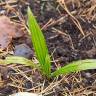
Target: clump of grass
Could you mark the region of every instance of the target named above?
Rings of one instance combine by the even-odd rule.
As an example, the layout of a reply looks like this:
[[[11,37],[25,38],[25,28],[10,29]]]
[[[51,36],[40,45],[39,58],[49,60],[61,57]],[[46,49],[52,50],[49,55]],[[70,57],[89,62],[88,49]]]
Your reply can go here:
[[[70,63],[63,67],[58,69],[55,70],[57,71],[52,72],[51,69],[51,61],[49,53],[48,55],[48,50],[44,36],[37,22],[30,9],[29,7],[28,9],[28,24],[30,32],[29,33],[31,37],[32,41],[36,56],[39,62],[38,66],[37,66],[30,60],[26,59],[22,57],[12,56],[13,57],[8,57],[4,60],[0,60],[0,63],[3,64],[17,63],[21,64],[25,64],[25,65],[38,68],[42,73],[44,75],[49,78],[58,76],[62,74],[69,74],[73,72],[76,72],[89,69],[96,69],[96,60],[94,59],[79,60],[74,62]]]

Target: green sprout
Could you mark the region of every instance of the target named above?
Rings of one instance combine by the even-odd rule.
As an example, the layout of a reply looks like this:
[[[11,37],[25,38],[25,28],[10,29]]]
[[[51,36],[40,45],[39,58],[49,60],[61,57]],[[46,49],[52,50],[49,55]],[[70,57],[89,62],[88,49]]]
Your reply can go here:
[[[42,74],[49,78],[58,76],[62,74],[69,74],[73,72],[76,72],[89,69],[96,69],[96,61],[95,59],[91,59],[81,60],[75,61],[66,65],[66,66],[59,68],[55,69],[57,70],[53,72],[51,70],[51,63],[50,54],[49,56],[47,45],[43,34],[34,16],[33,17],[33,13],[32,13],[30,8],[28,6],[28,19],[29,35],[31,36],[32,44],[33,42],[33,47],[35,51],[36,56],[39,62],[39,64],[37,64],[37,65],[32,62],[32,61],[27,59],[23,57],[14,56],[8,57],[4,60],[1,59],[0,62],[2,64],[7,64],[14,63],[25,64],[27,66],[31,66],[33,69],[34,67],[40,70]]]

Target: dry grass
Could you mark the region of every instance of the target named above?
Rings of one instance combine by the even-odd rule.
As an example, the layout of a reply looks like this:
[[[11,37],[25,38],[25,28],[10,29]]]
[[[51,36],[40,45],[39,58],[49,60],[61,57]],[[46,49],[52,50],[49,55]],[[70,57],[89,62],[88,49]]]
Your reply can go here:
[[[15,71],[16,72],[11,74],[8,80],[10,81],[5,84],[5,85],[4,84],[5,81],[1,79],[0,82],[0,86],[6,87],[4,86],[6,86],[10,86],[15,88],[15,91],[22,92],[24,91],[40,93],[44,94],[44,96],[48,96],[49,93],[49,96],[53,96],[52,94],[56,94],[54,96],[96,96],[96,81],[95,81],[90,85],[84,85],[86,84],[82,81],[87,79],[85,78],[83,78],[81,74],[82,73],[77,73],[65,76],[61,76],[60,78],[56,78],[52,80],[49,80],[49,81],[42,77],[39,72],[35,69],[26,68],[26,67],[19,65],[20,66],[14,65],[7,66]],[[96,23],[96,0],[89,0],[84,3],[85,0],[59,0],[55,1],[58,2],[56,10],[61,14],[61,16],[59,16],[57,20],[55,20],[51,18],[42,28],[42,30],[46,30],[47,28],[51,26],[53,31],[68,37],[71,43],[72,49],[75,49],[73,44],[72,39],[69,34],[65,33],[67,32],[61,32],[63,31],[54,27],[53,26],[57,24],[61,24],[65,22],[67,20],[65,19],[70,17],[72,21],[76,26],[79,29],[81,37],[83,37],[79,40],[82,40],[86,38],[86,37],[90,35],[94,36],[94,33],[96,36],[96,25],[94,24],[92,25],[94,29],[91,29],[91,31],[87,30],[87,31],[83,29],[83,27],[79,19],[80,19],[85,22],[90,22],[95,21]],[[18,10],[16,10],[18,0],[10,0],[7,2],[1,2],[0,5],[1,6],[5,9],[4,13],[0,14],[0,15],[5,14],[10,14],[10,12],[16,15],[13,16],[8,16],[12,19],[17,22],[21,22],[22,26],[26,27],[25,22],[26,22],[25,18],[22,13]],[[10,53],[10,49],[12,51],[13,48],[11,49],[10,48],[2,52],[3,56],[8,54]],[[32,88],[29,88],[29,89],[25,87],[25,83],[28,81],[32,84]],[[28,3],[24,1],[26,0],[20,0],[23,4],[27,4]],[[67,14],[63,15],[62,15],[61,8]],[[58,61],[58,59],[56,63],[53,57],[56,67],[57,66],[61,64],[57,64]],[[75,10],[70,10],[69,5],[73,6],[73,9]],[[17,17],[18,17],[20,21],[13,19]],[[96,78],[96,74],[93,74],[92,77],[95,78]],[[75,4],[77,7],[77,9],[74,8]],[[83,3],[85,4],[87,5],[83,5]],[[53,36],[52,38],[54,38]],[[88,6],[90,7],[87,7]]]

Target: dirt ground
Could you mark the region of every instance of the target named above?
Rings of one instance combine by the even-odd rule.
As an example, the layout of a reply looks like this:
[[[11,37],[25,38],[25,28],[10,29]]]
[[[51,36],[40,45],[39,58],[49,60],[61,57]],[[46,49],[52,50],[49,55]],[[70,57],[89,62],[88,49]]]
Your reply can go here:
[[[19,23],[20,27],[22,27],[23,30],[25,34],[23,36],[17,37],[10,39],[10,44],[8,41],[6,49],[5,47],[0,55],[0,58],[3,59],[7,56],[11,55],[22,56],[34,60],[34,62],[36,61],[36,57],[35,57],[33,48],[31,42],[31,40],[26,30],[27,20],[27,7],[30,6],[38,22],[41,27],[47,42],[49,51],[52,56],[52,69],[55,70],[55,68],[59,66],[63,66],[68,63],[73,61],[91,58],[96,58],[96,0],[1,0],[0,3],[0,16],[4,15],[11,19],[11,20],[17,24]],[[50,79],[52,80],[47,80],[43,77],[41,75],[38,71],[37,69],[32,69],[29,67],[25,67],[21,65],[13,64],[11,64],[7,66],[5,66],[1,64],[0,67],[0,96],[6,96],[10,94],[22,91],[41,93],[45,96],[96,96],[96,70],[90,70],[84,71],[77,73],[73,73],[69,75],[59,76],[61,77]],[[17,26],[18,30],[20,29]],[[1,45],[1,40],[0,43]]]

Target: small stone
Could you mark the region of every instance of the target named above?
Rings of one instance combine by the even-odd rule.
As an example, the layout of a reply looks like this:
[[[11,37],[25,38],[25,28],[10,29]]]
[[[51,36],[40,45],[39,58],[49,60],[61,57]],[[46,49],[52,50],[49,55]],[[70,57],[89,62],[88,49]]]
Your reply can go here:
[[[16,46],[15,45],[14,54],[16,56],[21,56],[27,58],[32,58],[33,54],[33,52],[29,46],[25,44],[21,44]]]
[[[28,89],[32,88],[32,82],[28,81],[27,80],[24,84],[24,87]]]
[[[20,93],[16,93],[8,96],[41,96],[43,95],[39,95],[34,93],[22,92],[18,92]]]
[[[84,73],[86,74],[86,78],[91,78],[92,74],[91,76],[91,73],[87,72],[88,73]]]
[[[87,72],[82,72],[82,76],[85,78],[91,78],[92,77],[91,73]]]

